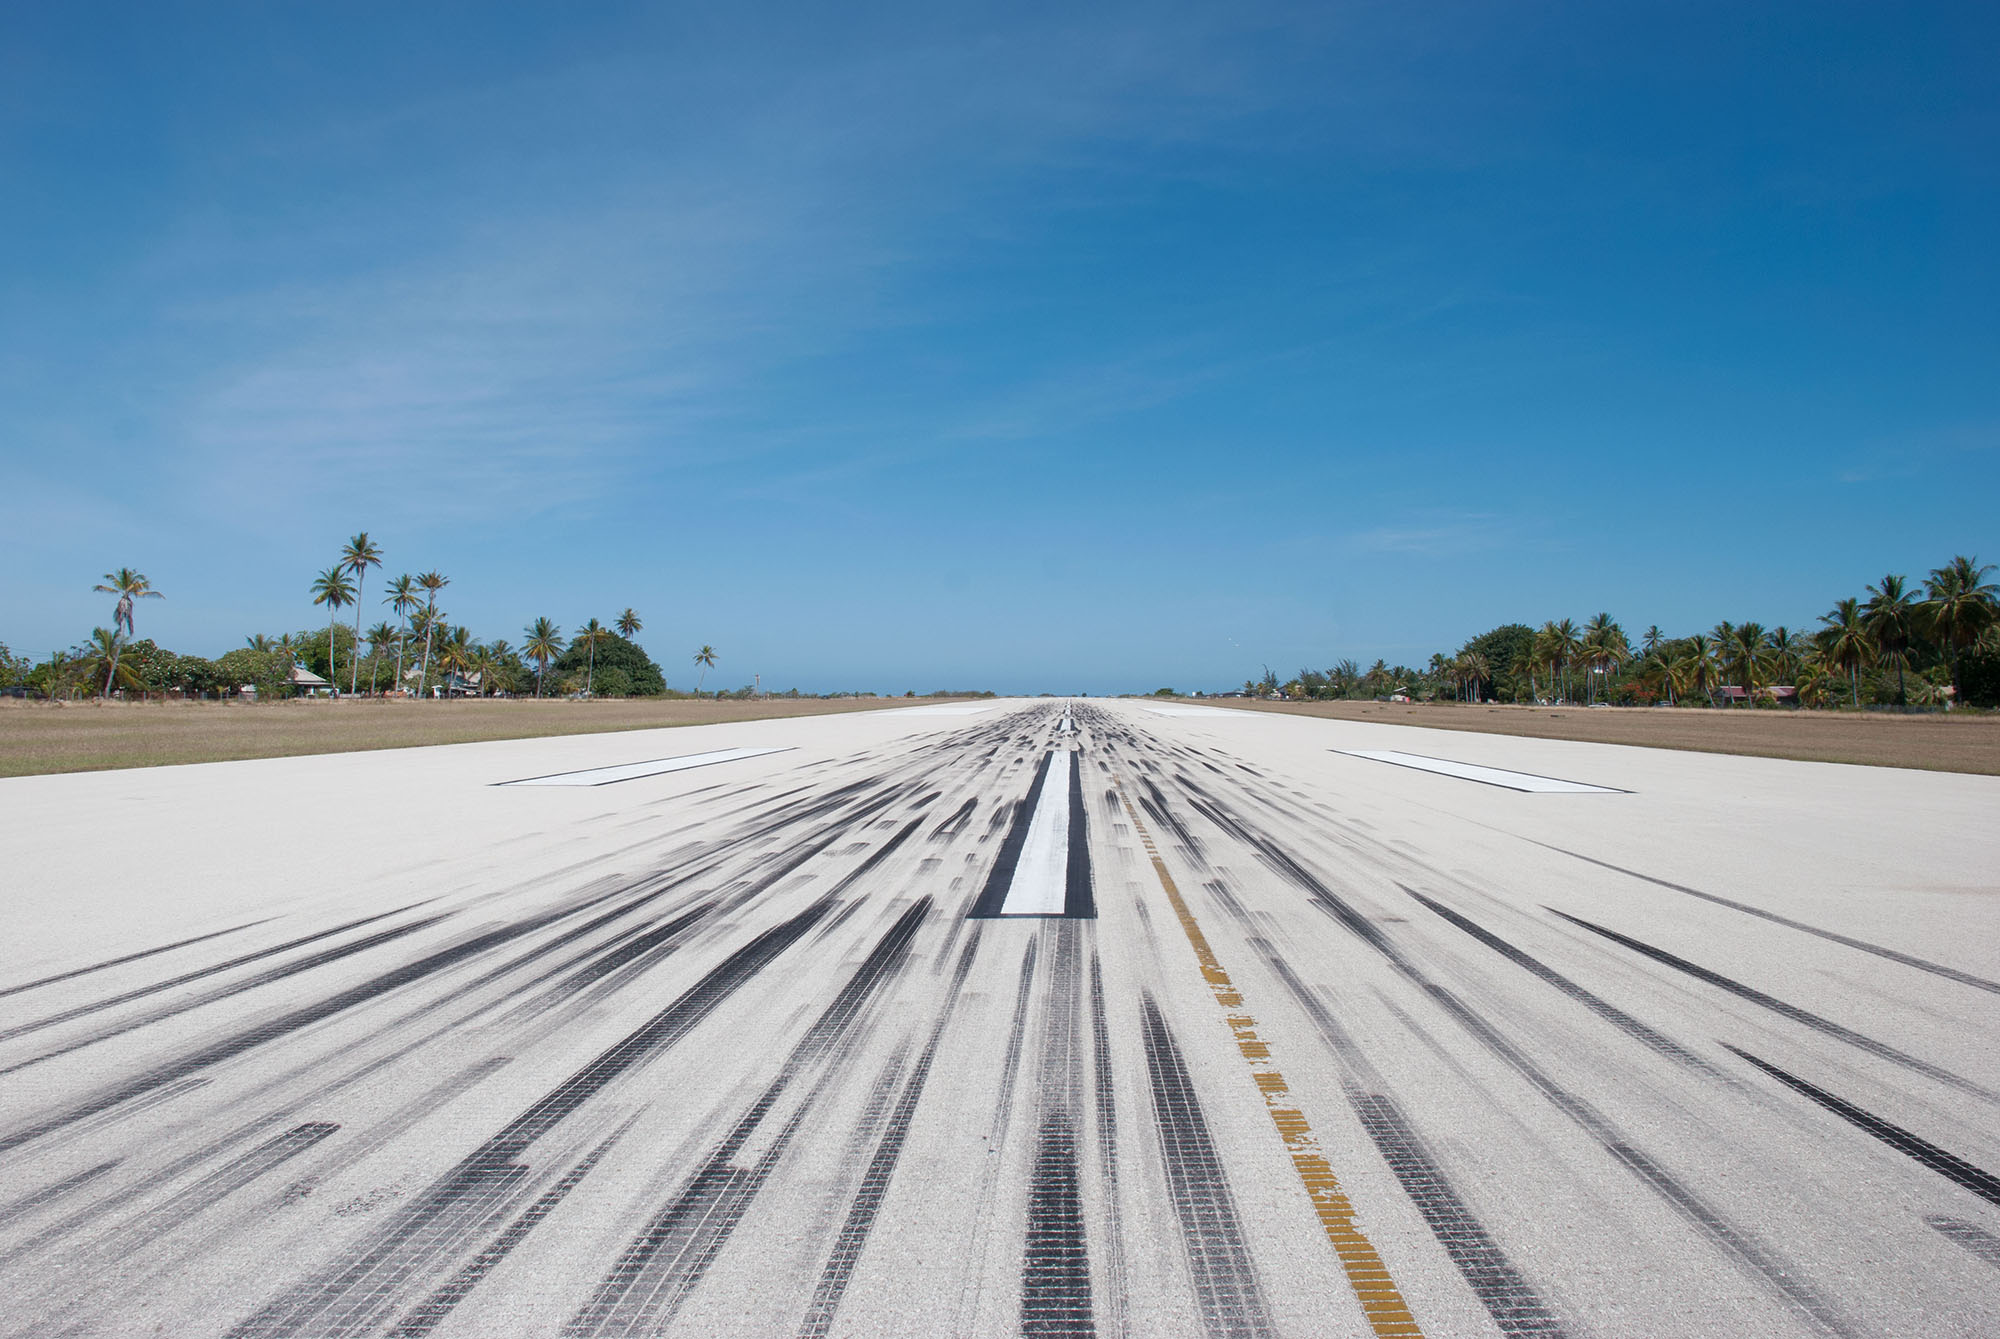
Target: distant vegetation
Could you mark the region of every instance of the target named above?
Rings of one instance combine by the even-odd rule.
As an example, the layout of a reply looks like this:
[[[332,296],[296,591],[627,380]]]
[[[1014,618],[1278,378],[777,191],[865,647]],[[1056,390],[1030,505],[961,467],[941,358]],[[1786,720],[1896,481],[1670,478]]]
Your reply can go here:
[[[1246,694],[1313,699],[1372,699],[1393,696],[1527,703],[1615,704],[1869,706],[2000,705],[2000,589],[1989,580],[1995,568],[1964,555],[1931,572],[1920,590],[1895,573],[1868,587],[1865,596],[1842,598],[1809,630],[1725,621],[1706,631],[1671,637],[1653,625],[1634,641],[1608,612],[1578,624],[1570,619],[1500,626],[1468,641],[1454,655],[1434,654],[1422,669],[1378,661],[1365,671],[1350,659],[1323,670],[1304,669],[1284,684],[1270,670],[1243,685]]]

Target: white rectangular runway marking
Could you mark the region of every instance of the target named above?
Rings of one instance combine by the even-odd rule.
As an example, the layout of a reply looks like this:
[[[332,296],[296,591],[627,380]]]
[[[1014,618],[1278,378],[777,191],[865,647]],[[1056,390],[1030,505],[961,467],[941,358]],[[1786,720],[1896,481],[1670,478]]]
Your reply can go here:
[[[893,709],[893,714],[899,716],[915,715],[922,716],[955,716],[982,713],[993,709],[991,705],[935,705]]]
[[[504,786],[596,786],[668,773],[730,761],[788,751],[790,748],[772,747],[768,748],[735,748],[662,759],[562,773],[498,783]]]
[[[1173,706],[1149,706],[1142,709],[1151,714],[1170,717],[1193,716],[1222,716],[1247,714],[1228,709],[1175,705]]]
[[[1361,750],[1345,749],[1334,752],[1455,777],[1523,792],[1540,793],[1631,793],[1612,788],[1389,750]]]
[[[1062,916],[1066,910],[1071,807],[1074,783],[1068,751],[1057,751],[1048,770],[1000,915]]]

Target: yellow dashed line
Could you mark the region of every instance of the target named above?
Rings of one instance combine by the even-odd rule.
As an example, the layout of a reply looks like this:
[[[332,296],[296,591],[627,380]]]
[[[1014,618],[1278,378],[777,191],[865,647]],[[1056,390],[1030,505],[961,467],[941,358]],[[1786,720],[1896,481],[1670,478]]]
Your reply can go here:
[[[1289,1086],[1273,1064],[1268,1045],[1257,1036],[1255,1019],[1243,1011],[1243,999],[1219,961],[1169,873],[1151,837],[1119,781],[1120,798],[1200,965],[1201,972],[1222,1010],[1271,1117],[1374,1334],[1382,1339],[1420,1337],[1423,1333],[1375,1248],[1356,1224],[1356,1212],[1322,1152],[1304,1114],[1291,1105]]]

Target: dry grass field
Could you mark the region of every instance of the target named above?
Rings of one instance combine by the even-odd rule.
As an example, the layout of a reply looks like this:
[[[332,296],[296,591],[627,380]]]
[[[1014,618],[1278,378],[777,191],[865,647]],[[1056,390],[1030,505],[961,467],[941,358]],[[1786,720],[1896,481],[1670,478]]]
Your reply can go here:
[[[883,709],[920,704],[897,698],[716,700],[677,699],[421,701],[358,699],[253,703],[230,702],[100,703],[0,702],[0,777],[232,760],[656,728]]]
[[[1647,708],[1564,708],[1454,703],[1288,702],[1226,699],[1202,703],[1238,709],[1446,729],[1729,754],[2000,775],[2000,714],[1980,712],[1908,715],[1814,711]]]

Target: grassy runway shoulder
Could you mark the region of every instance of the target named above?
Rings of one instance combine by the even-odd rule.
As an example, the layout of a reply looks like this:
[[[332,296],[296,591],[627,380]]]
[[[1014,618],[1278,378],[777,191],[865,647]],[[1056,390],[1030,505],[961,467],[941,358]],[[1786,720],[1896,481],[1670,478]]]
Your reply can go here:
[[[1272,702],[1244,699],[1205,699],[1202,704],[1263,712],[1499,734],[1795,760],[1897,767],[2000,776],[2000,714],[1985,712],[1909,715],[1815,711],[1678,708],[1580,708],[1458,703]]]
[[[257,704],[202,702],[134,703],[12,703],[0,707],[0,777],[210,762],[688,726],[907,707],[940,699],[754,699],[485,700],[421,701],[353,698],[338,700],[300,700]]]

